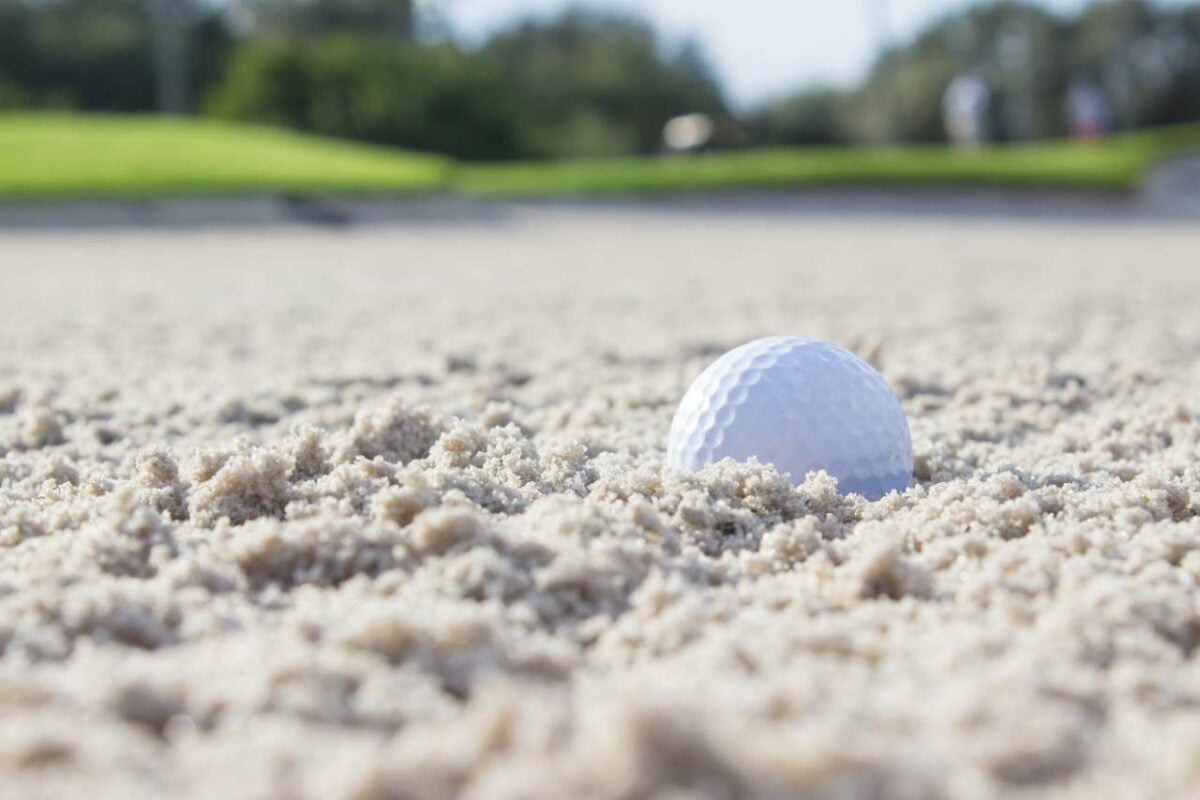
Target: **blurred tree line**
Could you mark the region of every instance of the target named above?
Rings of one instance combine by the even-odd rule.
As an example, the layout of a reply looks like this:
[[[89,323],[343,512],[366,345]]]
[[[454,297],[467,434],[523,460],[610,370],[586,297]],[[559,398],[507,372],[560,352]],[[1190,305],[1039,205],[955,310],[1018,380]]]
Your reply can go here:
[[[998,140],[1024,140],[1060,136],[1067,132],[1066,98],[1073,83],[1084,82],[1099,89],[1111,109],[1116,128],[1131,128],[1200,120],[1200,4],[1160,5],[1141,0],[1116,0],[1090,4],[1075,18],[1061,18],[1027,2],[1004,2],[975,6],[934,23],[910,42],[881,53],[862,86],[850,91],[827,89],[808,91],[766,105],[753,120],[758,139],[777,144],[814,144],[848,142],[938,142],[946,139],[942,110],[943,93],[955,77],[971,73],[983,79],[990,90],[990,129]]]
[[[697,111],[724,116],[727,107],[715,78],[694,46],[667,47],[647,24],[633,18],[575,11],[548,20],[523,22],[469,50],[453,44],[434,20],[417,13],[412,0],[0,0],[0,108],[41,107],[125,111],[156,109],[278,124],[319,133],[441,152],[467,159],[648,152],[657,148],[664,122],[678,114]]]
[[[1115,0],[1093,4],[1076,18],[1060,18],[1020,1],[978,5],[937,22],[912,41],[882,53],[862,86],[853,90],[822,89],[804,92],[734,118],[704,57],[694,45],[669,46],[642,20],[575,10],[553,18],[521,22],[472,48],[459,47],[425,5],[408,0],[0,0],[0,108],[63,108],[208,114],[474,158],[644,153],[659,149],[664,122],[679,114],[702,112],[719,120],[717,145],[943,140],[942,95],[951,80],[965,73],[979,74],[991,88],[991,129],[1002,139],[1038,138],[1064,133],[1063,99],[1072,81],[1087,80],[1102,89],[1121,128],[1200,119],[1200,4],[1161,6],[1142,0]]]

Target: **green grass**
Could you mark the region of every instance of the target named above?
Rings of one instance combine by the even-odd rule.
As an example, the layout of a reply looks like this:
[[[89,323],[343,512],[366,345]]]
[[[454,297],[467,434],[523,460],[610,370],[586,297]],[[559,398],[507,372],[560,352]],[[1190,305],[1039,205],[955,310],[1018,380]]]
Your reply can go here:
[[[1200,124],[1124,134],[1099,143],[1052,142],[960,152],[934,146],[919,147],[775,149],[711,154],[692,157],[652,157],[454,165],[449,159],[310,136],[272,128],[163,117],[24,113],[0,115],[0,200],[253,194],[457,192],[469,196],[554,196],[621,195],[834,185],[967,185],[1126,189],[1135,186],[1153,160],[1178,151],[1200,150]]]
[[[147,116],[39,114],[0,114],[0,198],[11,200],[99,197],[140,198],[181,195],[223,195],[253,193],[364,192],[410,192],[444,188],[452,164],[446,159],[308,136],[271,128],[227,124],[213,121]]]
[[[1101,143],[1054,142],[986,148],[973,151],[955,151],[941,146],[781,149],[709,154],[699,156],[577,160],[462,166],[456,174],[456,186],[467,195],[502,196],[636,194],[835,185],[956,185],[1131,189],[1155,159],[1175,152],[1200,148],[1200,124],[1120,135]]]

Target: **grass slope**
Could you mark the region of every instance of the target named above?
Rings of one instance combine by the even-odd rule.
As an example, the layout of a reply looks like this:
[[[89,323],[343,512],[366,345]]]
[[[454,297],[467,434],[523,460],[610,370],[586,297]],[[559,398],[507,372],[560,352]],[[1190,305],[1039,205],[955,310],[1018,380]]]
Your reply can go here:
[[[719,153],[690,157],[653,157],[455,165],[448,159],[317,137],[275,129],[202,120],[158,117],[27,113],[0,115],[0,199],[17,200],[94,197],[150,198],[163,196],[343,192],[403,192],[449,190],[472,196],[548,196],[634,194],[827,185],[951,185],[1128,188],[1136,184],[1152,161],[1175,152],[1200,148],[1200,124],[1125,134],[1100,143],[1051,142],[959,152],[936,146],[782,149]]]
[[[227,124],[215,121],[146,116],[39,114],[0,114],[0,199],[41,199],[91,197],[141,198],[174,195],[343,191],[366,192],[406,192],[443,188],[452,165],[442,158],[320,138],[271,128]]]
[[[457,188],[468,194],[512,196],[652,193],[766,187],[796,187],[808,185],[946,185],[1027,186],[1111,189],[1133,188],[1153,161],[1175,152],[1200,148],[1200,124],[1118,135],[1102,143],[1051,142],[957,151],[938,146],[780,149],[710,154],[693,157],[662,157],[495,164],[460,167],[456,177]]]

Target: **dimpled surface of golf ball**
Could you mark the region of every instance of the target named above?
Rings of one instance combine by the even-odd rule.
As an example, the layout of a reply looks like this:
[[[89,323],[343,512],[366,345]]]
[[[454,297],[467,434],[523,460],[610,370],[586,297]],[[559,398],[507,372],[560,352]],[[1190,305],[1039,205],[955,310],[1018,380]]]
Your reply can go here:
[[[907,422],[897,396],[871,366],[851,352],[829,342],[798,337],[771,337],[754,341],[729,351],[706,368],[689,387],[673,419],[668,440],[667,466],[679,470],[694,470],[724,458],[746,460],[752,457],[790,475],[793,484],[803,483],[807,473],[821,470],[838,479],[840,492],[861,494],[871,499],[909,487],[912,471],[912,448]]]

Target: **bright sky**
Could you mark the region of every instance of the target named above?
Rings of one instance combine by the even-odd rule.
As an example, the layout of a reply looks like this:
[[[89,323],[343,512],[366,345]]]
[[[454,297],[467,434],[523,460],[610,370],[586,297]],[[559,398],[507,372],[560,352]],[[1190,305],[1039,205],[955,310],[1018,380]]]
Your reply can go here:
[[[849,85],[861,79],[884,37],[901,40],[912,35],[926,23],[953,10],[971,5],[970,0],[581,0],[431,0],[458,34],[472,41],[521,17],[552,14],[572,5],[633,12],[651,21],[664,35],[674,38],[692,37],[702,45],[732,101],[745,106],[802,87],[817,84]],[[1059,12],[1074,12],[1086,5],[1086,0],[1041,0],[1042,5]]]

